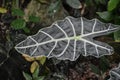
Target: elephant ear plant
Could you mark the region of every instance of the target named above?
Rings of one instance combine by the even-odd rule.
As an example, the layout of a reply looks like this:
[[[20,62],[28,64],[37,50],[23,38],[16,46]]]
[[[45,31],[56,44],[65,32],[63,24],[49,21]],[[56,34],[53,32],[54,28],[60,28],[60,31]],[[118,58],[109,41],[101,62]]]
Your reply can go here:
[[[110,72],[110,79],[108,80],[120,80],[120,63],[119,66],[117,68],[113,68]]]
[[[80,55],[81,54],[84,56],[90,56],[88,55],[94,56],[98,58],[104,55],[110,55],[114,52],[113,48],[109,45],[103,42],[97,41],[92,38],[94,38],[98,36],[105,35],[109,34],[110,33],[120,29],[120,27],[119,26],[108,23],[108,24],[102,22],[97,19],[88,20],[88,19],[82,17],[78,18],[74,18],[69,16],[63,20],[59,20],[53,23],[50,27],[44,28],[39,30],[37,34],[30,36],[26,37],[28,38],[26,39],[15,46],[15,49],[20,53],[26,54],[30,56],[45,56],[49,58],[54,57],[55,57],[60,60],[68,60],[75,61]]]

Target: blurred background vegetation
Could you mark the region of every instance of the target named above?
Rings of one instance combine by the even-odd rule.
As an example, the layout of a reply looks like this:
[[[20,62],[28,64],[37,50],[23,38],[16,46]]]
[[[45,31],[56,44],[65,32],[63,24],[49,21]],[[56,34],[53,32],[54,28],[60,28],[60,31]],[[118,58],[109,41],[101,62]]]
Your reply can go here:
[[[30,57],[26,55],[22,55],[16,52],[14,48],[15,45],[26,38],[29,35],[35,34],[41,28],[50,26],[54,21],[58,20],[63,19],[67,16],[72,16],[77,18],[83,16],[81,17],[85,17],[89,19],[97,18],[106,23],[111,23],[115,24],[120,25],[120,0],[1,0],[0,3],[0,80],[107,80],[109,77],[109,72],[112,68],[117,66],[120,61],[120,31],[118,31],[109,35],[97,37],[96,40],[99,40],[107,43],[114,47],[115,51],[114,55],[102,57],[98,59],[94,57],[89,56],[87,57],[80,56],[79,59],[73,62],[67,61],[60,61],[56,59],[53,58],[48,60],[46,57],[35,57],[37,58]]]

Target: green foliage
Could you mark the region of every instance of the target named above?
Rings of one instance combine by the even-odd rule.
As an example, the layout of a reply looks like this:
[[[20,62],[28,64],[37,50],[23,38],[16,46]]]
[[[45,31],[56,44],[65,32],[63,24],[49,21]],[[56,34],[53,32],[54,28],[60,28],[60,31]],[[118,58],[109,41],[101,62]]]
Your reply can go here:
[[[39,22],[40,20],[40,18],[33,15],[29,16],[29,21],[34,22]]]
[[[23,28],[22,28],[26,33],[30,33],[30,32],[29,28],[25,27]]]
[[[23,73],[24,76],[26,80],[44,80],[44,76],[39,76],[39,67],[37,67],[33,73],[32,76],[24,72]]]
[[[61,1],[59,0],[57,0],[55,3],[51,3],[48,9],[49,16],[50,14],[51,16],[59,10]]]
[[[105,74],[108,70],[110,66],[109,60],[105,57],[101,57],[99,61],[99,62],[98,66],[97,66],[93,64],[90,65],[91,70],[95,73],[101,76],[104,76],[104,72]]]
[[[114,36],[115,42],[120,42],[120,31],[116,31],[118,32],[114,32]]]
[[[25,20],[23,19],[17,19],[13,21],[12,20],[11,27],[15,29],[16,29],[16,30],[25,28],[26,24]]]
[[[43,80],[44,78],[44,76],[39,76],[39,67],[37,67],[32,75],[33,79],[34,80]]]
[[[97,9],[101,8],[97,6],[101,6],[101,4],[104,5],[106,5],[108,0],[85,0],[86,5],[89,6],[93,6],[97,7]]]
[[[23,71],[23,76],[24,76],[26,80],[32,80],[32,77],[28,74],[24,72]]]
[[[33,73],[33,75],[32,73],[33,78],[37,78],[39,73],[39,67],[37,67]]]
[[[72,7],[76,9],[78,9],[82,7],[80,1],[78,0],[73,0],[75,1],[71,0],[66,0],[67,4]]]
[[[44,76],[40,76],[42,77],[38,77],[34,80],[44,80]]]
[[[100,69],[96,66],[92,64],[91,63],[90,67],[94,73],[101,75]]]
[[[18,18],[12,21],[11,26],[13,29],[17,30],[22,29],[26,32],[28,33],[29,31],[27,27],[26,29],[26,22],[22,17],[24,16],[24,12],[20,9],[12,9],[12,14],[13,16],[17,16]]]
[[[25,31],[26,33],[30,33],[30,31],[28,27],[26,27],[26,24],[29,22],[31,22],[35,23],[40,21],[40,18],[33,15],[30,15],[29,18],[28,22],[24,20],[26,19],[23,18],[25,14],[24,11],[20,10],[22,9],[16,8],[18,9],[12,9],[12,15],[18,17],[16,19],[12,21],[11,26],[13,29],[17,30],[21,29]]]
[[[15,16],[22,16],[20,17],[24,16],[25,13],[20,9],[12,9],[12,15]]]
[[[100,65],[99,63],[100,69],[102,72],[103,73],[107,71],[110,65],[108,59],[105,57],[101,57],[100,60]]]
[[[97,13],[103,20],[107,21],[111,21],[113,19],[112,14],[111,12],[105,11],[103,12],[97,12]]]
[[[115,7],[116,9],[118,5],[120,1],[120,0],[109,0],[108,5],[108,11],[111,11],[115,9]]]
[[[120,20],[119,11],[119,7],[118,7],[120,3],[120,0],[109,0],[107,7],[107,11],[101,12],[97,12],[97,13],[101,19],[102,18],[104,21],[108,22],[112,22],[114,24],[120,25]],[[118,32],[114,32],[114,38],[116,42],[120,42],[120,31],[116,31]]]
[[[97,4],[106,4],[106,0],[95,0]]]

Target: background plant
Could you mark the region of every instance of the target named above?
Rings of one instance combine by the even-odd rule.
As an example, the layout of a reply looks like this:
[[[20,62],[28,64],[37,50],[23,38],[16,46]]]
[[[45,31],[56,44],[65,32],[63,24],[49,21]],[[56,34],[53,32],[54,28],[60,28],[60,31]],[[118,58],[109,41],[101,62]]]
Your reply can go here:
[[[120,5],[119,7],[120,1],[118,0],[113,1],[115,0],[110,0],[108,1],[107,10],[102,12],[97,12],[97,13],[100,17],[102,19],[107,22],[109,22],[120,25],[120,21],[119,12]],[[120,31],[118,31],[114,33],[114,38],[116,42],[120,42]]]

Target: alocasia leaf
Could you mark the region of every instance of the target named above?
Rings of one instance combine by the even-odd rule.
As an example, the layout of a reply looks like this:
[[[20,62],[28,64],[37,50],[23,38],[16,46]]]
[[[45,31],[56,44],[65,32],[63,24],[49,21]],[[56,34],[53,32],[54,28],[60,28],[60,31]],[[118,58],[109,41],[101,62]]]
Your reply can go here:
[[[71,0],[66,0],[66,3],[73,8],[78,9],[82,8],[81,4],[79,0],[73,0],[75,1]]]
[[[58,58],[56,59],[64,60],[68,59],[72,61],[76,60],[79,56],[81,54],[84,56],[93,55],[91,56],[99,57],[105,55],[111,55],[113,52],[114,51],[112,47],[105,43],[98,41],[97,41],[92,38],[99,36],[108,34],[119,29],[120,28],[119,26],[108,23],[108,24],[100,22],[98,19],[89,20],[82,17],[78,18],[74,18],[69,16],[70,17],[66,17],[64,20],[60,20],[53,23],[50,27],[44,28],[38,31],[38,33],[34,35],[30,36],[28,36],[26,40],[23,41],[16,45],[15,49],[20,53],[24,53],[31,56],[45,56],[49,58],[54,57]]]
[[[113,68],[110,72],[110,79],[108,80],[120,80],[120,63],[119,66],[117,68]]]

